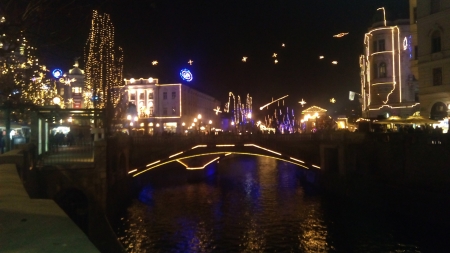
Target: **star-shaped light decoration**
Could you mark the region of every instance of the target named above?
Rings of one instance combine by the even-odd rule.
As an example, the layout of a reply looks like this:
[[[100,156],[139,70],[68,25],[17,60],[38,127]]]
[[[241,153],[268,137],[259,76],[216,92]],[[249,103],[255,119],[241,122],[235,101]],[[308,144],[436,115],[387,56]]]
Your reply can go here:
[[[338,62],[336,61],[332,61],[332,64],[336,65]]]
[[[248,57],[244,56],[242,59],[242,62],[246,62]]]
[[[157,65],[158,63],[158,61],[154,60],[156,61],[152,61],[152,65]]]
[[[277,58],[276,60],[275,58],[274,63],[277,64],[278,62]]]
[[[272,57],[275,58],[277,57],[277,53],[273,53]]]
[[[336,102],[335,98],[331,98],[330,101],[331,103],[335,103]]]
[[[302,106],[303,108],[304,106],[306,103],[307,102],[303,100],[303,97],[302,100],[299,102]]]
[[[340,33],[332,36],[335,37],[340,38],[348,34],[348,32],[343,32],[345,33]]]
[[[195,62],[190,59],[188,62],[191,66],[193,62]]]
[[[222,111],[220,111],[220,107],[218,105],[216,109],[214,109],[212,110],[216,112],[216,115],[218,115],[218,113],[222,113]]]
[[[60,82],[65,84],[66,85],[70,86],[72,82],[74,82],[77,80],[74,78],[70,79],[70,77],[69,79],[65,73],[63,76],[63,78],[62,76],[59,80]]]

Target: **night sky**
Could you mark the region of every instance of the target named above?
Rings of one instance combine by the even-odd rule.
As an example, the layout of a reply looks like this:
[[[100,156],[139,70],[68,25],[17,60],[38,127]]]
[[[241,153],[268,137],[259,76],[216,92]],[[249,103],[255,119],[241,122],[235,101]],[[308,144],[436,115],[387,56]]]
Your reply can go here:
[[[376,9],[385,6],[387,19],[408,18],[408,0],[274,0],[270,1],[230,0],[225,1],[207,0],[184,1],[178,0],[146,0],[114,1],[102,1],[98,9],[111,15],[116,31],[116,45],[123,47],[125,56],[124,63],[124,74],[126,78],[158,78],[160,83],[177,83],[182,82],[179,76],[180,69],[189,68],[195,79],[187,85],[213,96],[224,103],[228,100],[228,92],[232,92],[244,99],[248,92],[253,98],[253,108],[255,112],[263,105],[282,96],[289,95],[284,102],[298,112],[302,108],[298,102],[303,98],[307,103],[303,109],[313,105],[319,106],[334,112],[343,113],[343,108],[358,107],[357,103],[348,101],[349,90],[360,92],[359,64],[358,60],[363,51],[363,40],[364,34],[374,21],[382,21],[382,12]],[[74,57],[82,56],[84,43],[89,29],[89,15],[85,14],[81,15],[73,31],[77,33],[76,37],[64,43],[45,48],[52,49],[53,55],[48,61],[47,65],[67,69],[71,67]],[[341,38],[334,38],[333,35],[347,31],[349,34]],[[278,64],[274,63],[273,53],[277,53]],[[191,67],[187,62],[190,58],[194,61]],[[155,67],[150,63],[155,60],[159,62]],[[247,62],[242,62],[242,56],[248,57]],[[337,99],[335,104],[330,103],[331,98]],[[338,65],[333,65],[330,61],[338,61]],[[319,60],[320,55],[326,56],[323,60]]]

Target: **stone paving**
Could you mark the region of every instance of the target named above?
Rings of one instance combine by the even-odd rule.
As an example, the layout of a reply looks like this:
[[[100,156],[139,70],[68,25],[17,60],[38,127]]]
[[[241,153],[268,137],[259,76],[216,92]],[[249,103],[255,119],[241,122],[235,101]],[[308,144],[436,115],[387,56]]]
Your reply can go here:
[[[41,199],[31,199],[24,188],[17,172],[16,164],[0,164],[0,252],[6,253],[13,252],[47,253],[60,252],[70,253],[71,252],[81,252],[85,253],[96,252],[100,252],[81,230],[65,213],[53,200]]]

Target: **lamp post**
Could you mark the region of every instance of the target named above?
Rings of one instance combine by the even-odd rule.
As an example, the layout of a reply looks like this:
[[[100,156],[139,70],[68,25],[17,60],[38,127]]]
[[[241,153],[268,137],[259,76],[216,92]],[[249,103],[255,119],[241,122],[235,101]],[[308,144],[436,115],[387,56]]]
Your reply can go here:
[[[198,127],[200,133],[201,122],[202,116],[201,114],[200,114],[199,113],[197,117],[198,119]]]
[[[212,120],[209,120],[209,132],[211,135],[211,128]]]
[[[185,134],[185,122],[182,122],[182,134]]]

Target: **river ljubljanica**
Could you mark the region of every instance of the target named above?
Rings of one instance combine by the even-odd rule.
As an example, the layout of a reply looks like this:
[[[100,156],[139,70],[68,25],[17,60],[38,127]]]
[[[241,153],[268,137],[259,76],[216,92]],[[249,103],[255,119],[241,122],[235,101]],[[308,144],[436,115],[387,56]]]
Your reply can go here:
[[[175,167],[159,168],[149,172],[148,183],[142,188],[138,197],[130,204],[120,221],[117,233],[119,239],[128,252],[319,252],[448,252],[449,231],[445,231],[413,221],[400,219],[373,208],[366,208],[355,203],[345,204],[333,197],[325,196],[301,180],[299,176],[301,168],[291,164],[265,157],[239,156],[231,155],[205,168],[210,175],[196,178],[191,175],[196,171],[187,171],[183,166]]]

